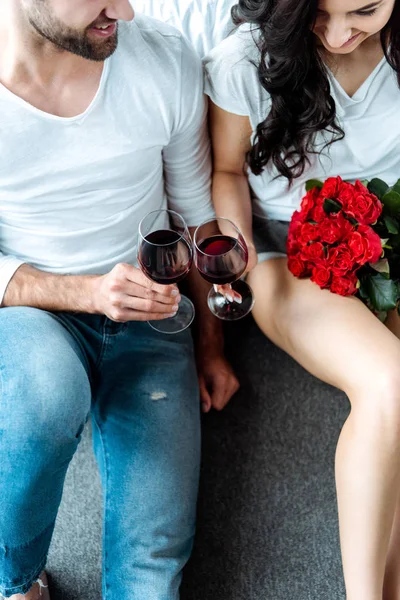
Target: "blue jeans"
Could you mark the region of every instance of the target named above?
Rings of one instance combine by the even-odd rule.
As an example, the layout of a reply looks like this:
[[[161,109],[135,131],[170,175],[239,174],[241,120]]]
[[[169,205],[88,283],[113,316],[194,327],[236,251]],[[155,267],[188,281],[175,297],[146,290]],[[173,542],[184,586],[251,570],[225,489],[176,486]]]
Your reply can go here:
[[[197,380],[191,337],[188,332],[170,336],[157,333],[146,323],[115,324],[103,316],[50,313],[31,308],[0,308],[0,597],[27,592],[44,568],[68,466],[77,448],[88,414],[92,413],[94,446],[102,482],[104,507],[103,562],[103,600],[174,600],[178,599],[182,569],[190,554],[194,535],[200,447],[200,413]]]

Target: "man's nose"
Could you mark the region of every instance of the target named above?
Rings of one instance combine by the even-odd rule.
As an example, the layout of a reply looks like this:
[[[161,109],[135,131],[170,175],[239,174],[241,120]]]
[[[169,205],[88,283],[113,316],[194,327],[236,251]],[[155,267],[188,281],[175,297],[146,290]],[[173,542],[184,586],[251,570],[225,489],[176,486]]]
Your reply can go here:
[[[129,21],[133,20],[135,14],[129,0],[114,0],[109,2],[104,11],[105,16],[110,19],[115,20],[120,20]]]

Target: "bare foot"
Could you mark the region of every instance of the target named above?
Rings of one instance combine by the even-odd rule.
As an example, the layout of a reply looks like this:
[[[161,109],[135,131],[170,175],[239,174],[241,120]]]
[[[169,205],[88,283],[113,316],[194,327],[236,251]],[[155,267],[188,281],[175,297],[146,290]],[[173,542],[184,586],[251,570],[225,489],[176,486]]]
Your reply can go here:
[[[10,600],[50,600],[50,596],[48,586],[48,582],[47,577],[45,572],[43,571],[39,578],[41,581],[42,585],[35,583],[30,591],[25,594],[18,594],[11,596]]]

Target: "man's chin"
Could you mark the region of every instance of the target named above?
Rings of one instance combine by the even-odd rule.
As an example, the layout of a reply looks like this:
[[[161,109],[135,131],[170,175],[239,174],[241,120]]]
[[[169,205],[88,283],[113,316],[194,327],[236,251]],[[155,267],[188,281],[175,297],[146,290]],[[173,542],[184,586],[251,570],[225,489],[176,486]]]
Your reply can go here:
[[[102,62],[111,56],[116,51],[118,44],[118,35],[116,31],[115,34],[106,39],[95,40],[86,38],[86,42],[76,45],[72,44],[68,47],[64,46],[65,49],[85,59],[98,62]]]
[[[110,57],[116,51],[118,44],[118,38],[116,33],[113,37],[101,42],[92,45],[92,50],[87,58],[94,61],[103,61]]]

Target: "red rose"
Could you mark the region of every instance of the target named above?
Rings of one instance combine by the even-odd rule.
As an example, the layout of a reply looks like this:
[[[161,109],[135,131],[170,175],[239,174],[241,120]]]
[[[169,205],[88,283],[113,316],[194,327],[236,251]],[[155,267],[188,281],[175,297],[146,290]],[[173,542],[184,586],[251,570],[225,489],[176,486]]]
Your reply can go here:
[[[358,231],[353,231],[346,240],[351,254],[355,262],[359,263],[361,265],[366,262],[367,248],[366,238]]]
[[[352,201],[356,191],[353,185],[347,182],[343,182],[339,192],[337,198],[342,205],[343,209],[347,214],[347,209],[349,205]]]
[[[364,193],[369,193],[369,191],[367,187],[359,180],[357,179],[354,184],[355,189],[359,192]]]
[[[303,224],[303,220],[299,211],[295,211],[292,217],[292,219],[289,225],[287,244],[287,249],[288,255],[292,255],[298,252],[302,248],[303,244],[300,236],[301,228]]]
[[[327,198],[335,199],[342,184],[343,183],[341,177],[332,177],[327,179],[324,184],[322,188],[320,193],[320,197],[324,199]]]
[[[327,216],[327,214],[324,210],[323,207],[323,203],[318,201],[318,202],[314,208],[313,208],[309,214],[310,219],[318,223],[322,222]]]
[[[324,247],[322,243],[318,242],[314,242],[303,247],[300,254],[301,259],[305,261],[309,261],[315,264],[319,261],[325,258]]]
[[[290,225],[292,226],[293,225],[303,224],[306,220],[306,215],[305,217],[304,213],[298,211],[294,211],[294,213],[293,213]]]
[[[339,246],[329,249],[327,258],[328,262],[333,274],[340,277],[340,276],[344,275],[353,269],[354,265],[354,260],[349,248],[347,244],[340,244]]]
[[[297,254],[302,250],[303,246],[294,238],[288,238],[286,247],[287,249],[287,254],[290,256]]]
[[[363,225],[369,225],[375,223],[382,212],[382,205],[378,198],[374,195],[369,193],[365,187],[362,193],[355,188],[353,196],[344,209],[346,213],[349,217],[354,218],[359,223]]]
[[[302,200],[301,205],[301,212],[309,218],[311,212],[316,205],[319,195],[320,190],[316,186],[306,193]]]
[[[290,271],[294,276],[299,277],[306,276],[304,275],[308,274],[308,269],[306,263],[303,261],[297,256],[289,256],[288,261],[288,267]]]
[[[332,244],[342,240],[350,234],[354,230],[354,226],[345,218],[342,211],[334,215],[333,214],[326,216],[325,220],[320,223],[319,228],[321,241],[330,244]]]
[[[333,276],[332,281],[330,288],[331,292],[344,296],[353,295],[357,292],[357,285],[358,279],[355,273],[349,273],[348,275],[340,277]]]
[[[319,226],[307,222],[302,225],[299,233],[300,241],[304,245],[308,243],[308,242],[317,241],[320,239]]]
[[[381,240],[378,234],[374,232],[370,226],[361,225],[358,227],[358,231],[363,237],[366,245],[366,249],[364,257],[365,261],[366,262],[376,263],[381,257],[383,252]]]
[[[328,288],[331,280],[332,274],[331,270],[326,262],[324,262],[314,267],[312,271],[311,280],[317,284],[322,289]]]
[[[297,211],[296,210],[293,214],[291,221],[289,225],[288,234],[288,239],[299,239],[300,233],[301,228],[304,221],[301,214]]]

